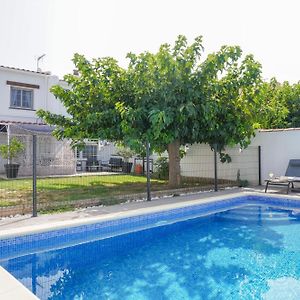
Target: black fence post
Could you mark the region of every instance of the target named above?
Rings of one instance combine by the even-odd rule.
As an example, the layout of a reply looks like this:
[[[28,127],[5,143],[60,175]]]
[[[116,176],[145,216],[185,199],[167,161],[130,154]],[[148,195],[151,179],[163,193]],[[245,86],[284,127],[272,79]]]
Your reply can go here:
[[[258,169],[259,175],[258,173],[259,179],[259,186],[263,185],[262,184],[261,175],[261,146],[258,146]]]
[[[37,192],[36,181],[37,177],[36,170],[36,135],[33,135],[32,145],[33,149],[32,154],[32,161],[33,167],[32,165],[33,177],[33,181],[32,200],[32,206],[33,204],[32,211],[32,217],[37,217]]]
[[[146,157],[147,177],[147,201],[151,201],[151,189],[150,172],[150,146],[149,142],[146,142]]]
[[[214,144],[214,149],[213,147],[214,151],[214,189],[217,193],[218,189],[218,183],[217,168],[217,146],[218,145]]]

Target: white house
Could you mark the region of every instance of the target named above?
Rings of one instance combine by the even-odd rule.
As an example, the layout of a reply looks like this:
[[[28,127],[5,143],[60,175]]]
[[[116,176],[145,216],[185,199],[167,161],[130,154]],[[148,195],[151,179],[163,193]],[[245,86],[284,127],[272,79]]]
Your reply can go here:
[[[61,114],[66,114],[65,108],[54,96],[50,91],[51,86],[59,84],[59,85],[66,86],[65,82],[49,72],[38,72],[22,69],[10,67],[0,66],[0,144],[7,143],[8,137],[12,138],[14,136],[23,141],[26,146],[24,153],[17,159],[20,166],[19,175],[29,175],[32,171],[32,135],[37,134],[37,144],[38,166],[37,170],[39,175],[62,174],[71,174],[75,172],[76,164],[74,156],[74,152],[69,146],[68,141],[59,142],[52,136],[49,126],[43,126],[43,122],[36,114],[37,109],[42,109]],[[7,162],[0,158],[0,173],[4,173],[4,164]]]
[[[66,83],[58,78],[57,76],[53,75],[49,72],[37,72],[23,69],[1,66],[0,67],[0,101],[1,105],[0,114],[0,122],[14,122],[38,124],[43,122],[36,116],[36,112],[38,109],[42,109],[61,114],[66,114],[66,111],[64,107],[59,101],[55,99],[54,95],[49,92],[50,88],[54,85],[58,84],[66,87]]]
[[[49,72],[35,71],[3,66],[0,67],[0,144],[7,143],[8,137],[18,136],[26,145],[26,149],[17,162],[21,165],[19,175],[30,175],[32,171],[32,136],[35,132],[38,138],[37,150],[38,160],[38,175],[60,175],[73,174],[78,171],[83,171],[90,170],[87,166],[87,161],[108,161],[111,155],[115,154],[116,150],[113,144],[96,140],[92,141],[87,141],[86,147],[81,151],[74,151],[70,148],[69,141],[58,142],[51,134],[49,126],[43,126],[43,122],[36,114],[36,110],[43,109],[55,113],[65,115],[67,114],[65,107],[54,96],[50,91],[52,85],[60,85],[67,88],[67,83]],[[0,173],[4,173],[4,165],[6,161],[0,158]]]

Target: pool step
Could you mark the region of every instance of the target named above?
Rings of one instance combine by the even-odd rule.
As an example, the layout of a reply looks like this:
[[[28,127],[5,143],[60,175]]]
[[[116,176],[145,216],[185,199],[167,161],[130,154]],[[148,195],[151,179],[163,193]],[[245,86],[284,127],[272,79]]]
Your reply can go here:
[[[280,221],[290,221],[298,219],[299,215],[298,212],[294,212],[277,209],[271,209],[267,207],[249,206],[244,207],[231,210],[217,214],[217,218],[234,220],[243,221]]]
[[[250,210],[243,210],[238,209],[234,210],[230,210],[226,212],[222,213],[224,214],[227,214],[243,216],[257,216],[259,215],[263,217],[265,216],[267,217],[271,215],[277,217],[284,217],[289,215],[290,213],[286,211],[281,211],[263,210],[254,210],[248,211]]]

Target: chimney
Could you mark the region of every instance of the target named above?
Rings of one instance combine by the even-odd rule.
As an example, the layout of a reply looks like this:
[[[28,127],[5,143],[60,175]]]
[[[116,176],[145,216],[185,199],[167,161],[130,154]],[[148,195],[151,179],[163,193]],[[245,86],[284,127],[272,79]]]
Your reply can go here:
[[[73,75],[78,76],[79,76],[79,71],[76,69],[73,70]]]

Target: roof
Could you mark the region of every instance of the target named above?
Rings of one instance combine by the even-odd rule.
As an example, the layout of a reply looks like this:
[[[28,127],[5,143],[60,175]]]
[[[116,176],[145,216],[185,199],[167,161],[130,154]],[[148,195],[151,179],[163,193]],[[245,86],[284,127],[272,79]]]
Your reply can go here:
[[[55,126],[52,126],[40,123],[21,122],[11,121],[0,121],[0,127],[6,128],[6,125],[10,125],[14,126],[14,127],[25,131],[31,133],[41,133],[48,134],[52,133],[55,128]],[[2,131],[6,132],[7,131],[2,129],[1,131]]]
[[[300,130],[300,128],[280,128],[276,129],[260,129],[259,132],[275,132],[290,131],[296,131]]]
[[[40,71],[36,71],[20,68],[12,67],[1,65],[0,66],[2,68],[13,70],[20,71],[29,72],[42,75],[51,75],[51,73],[49,71],[45,72]]]
[[[36,125],[44,125],[46,124],[39,122],[41,123],[35,122],[26,122],[18,121],[4,120],[0,120],[0,124],[4,125],[15,124],[21,124]]]
[[[37,124],[20,124],[15,126],[26,131],[30,133],[41,133],[48,134],[52,133],[55,128],[54,126],[45,125]]]

